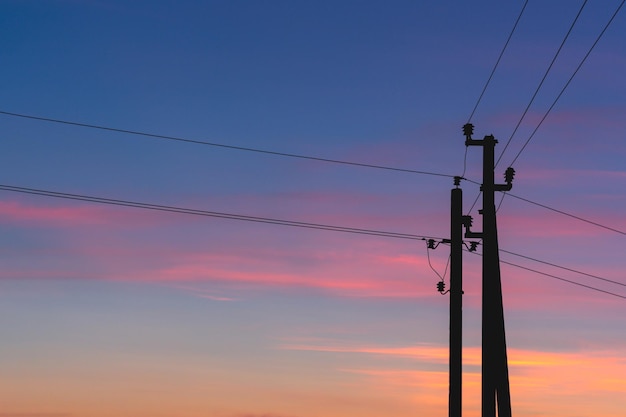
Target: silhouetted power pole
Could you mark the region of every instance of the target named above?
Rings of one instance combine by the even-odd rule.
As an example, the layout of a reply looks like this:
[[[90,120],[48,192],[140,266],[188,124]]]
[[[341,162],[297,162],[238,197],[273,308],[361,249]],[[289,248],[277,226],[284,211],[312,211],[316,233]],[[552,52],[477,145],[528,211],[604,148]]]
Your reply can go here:
[[[497,412],[498,417],[511,417],[510,393],[502,295],[495,203],[494,198],[495,191],[509,191],[512,187],[514,171],[511,167],[507,169],[505,175],[505,184],[494,184],[494,152],[497,141],[492,135],[485,136],[482,140],[472,139],[473,125],[467,123],[463,129],[466,137],[465,146],[483,146],[483,182],[481,188],[483,199],[483,207],[479,212],[483,219],[483,228],[482,233],[475,233],[468,230],[471,224],[471,218],[465,222],[466,230],[466,237],[481,238],[483,242],[482,311],[482,417],[495,417]]]
[[[456,176],[454,181],[455,188],[451,190],[451,207],[450,272],[450,292],[449,357],[449,417],[461,417],[462,411],[462,297],[463,293],[462,286],[462,259],[463,237],[462,189],[458,188],[461,178]]]

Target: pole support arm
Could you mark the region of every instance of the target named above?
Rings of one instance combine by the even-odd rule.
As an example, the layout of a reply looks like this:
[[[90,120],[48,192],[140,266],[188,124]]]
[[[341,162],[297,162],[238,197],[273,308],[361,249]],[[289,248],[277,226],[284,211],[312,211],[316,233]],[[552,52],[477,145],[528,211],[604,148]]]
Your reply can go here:
[[[465,237],[468,238],[482,238],[484,233],[480,232],[474,232],[470,231],[471,226],[473,221],[472,217],[468,215],[464,215],[463,217],[462,215],[462,223],[465,228]]]

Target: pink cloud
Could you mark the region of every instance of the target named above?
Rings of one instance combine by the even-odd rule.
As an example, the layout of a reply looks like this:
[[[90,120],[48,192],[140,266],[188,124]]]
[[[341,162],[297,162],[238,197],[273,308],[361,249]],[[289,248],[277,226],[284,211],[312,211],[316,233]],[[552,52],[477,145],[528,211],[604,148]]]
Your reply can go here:
[[[238,287],[263,288],[308,288],[322,290],[338,295],[357,297],[415,297],[421,294],[419,287],[409,280],[391,276],[381,278],[385,270],[389,276],[388,264],[398,262],[397,259],[384,257],[366,262],[356,269],[353,264],[345,265],[351,259],[338,259],[336,254],[331,253],[327,256],[317,255],[326,259],[313,268],[305,268],[301,270],[296,266],[286,266],[277,259],[269,264],[266,260],[258,263],[254,260],[234,256],[208,255],[199,256],[192,260],[188,258],[178,265],[149,273],[149,281],[178,282],[194,282],[213,281]],[[407,257],[401,261],[402,265],[425,264],[423,259]]]
[[[503,210],[498,219],[498,225],[501,233],[511,237],[560,238],[577,237],[581,238],[616,234],[605,228],[567,216],[548,211],[541,212],[537,211],[523,211],[519,210],[511,211]],[[626,225],[622,226],[623,220],[614,216],[601,215],[590,213],[579,213],[578,216],[593,222],[604,225],[617,229],[626,229]]]
[[[214,301],[237,301],[240,299],[221,295],[215,291],[209,290],[195,286],[189,285],[165,284],[163,285],[167,287],[178,290],[189,294],[195,297],[206,299]]]
[[[10,201],[0,201],[0,217],[4,222],[8,222],[49,227],[112,226],[118,225],[124,227],[149,224],[156,222],[155,213],[149,214],[144,210],[106,206],[92,203],[83,205],[78,204],[50,206],[33,205],[14,200]]]
[[[625,110],[623,106],[603,107],[594,106],[593,107],[570,109],[555,109],[551,111],[538,132],[553,125],[557,125],[568,130],[562,132],[563,137],[574,137],[582,133],[581,126],[584,126],[584,131],[592,131],[599,128],[623,129],[625,123],[622,116]],[[521,115],[519,111],[513,111],[496,113],[488,119],[490,125],[500,125],[507,126],[507,129],[517,124]],[[528,125],[534,128],[539,123],[544,116],[546,110],[537,110],[531,109],[525,116],[522,126]],[[496,139],[503,141],[508,138],[501,137]]]

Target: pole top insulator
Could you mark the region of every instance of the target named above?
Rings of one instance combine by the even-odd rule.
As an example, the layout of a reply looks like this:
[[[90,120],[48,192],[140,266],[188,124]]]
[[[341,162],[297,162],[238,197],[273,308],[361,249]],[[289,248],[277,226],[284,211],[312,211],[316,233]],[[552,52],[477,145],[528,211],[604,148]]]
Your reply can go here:
[[[458,176],[454,176],[454,185],[458,187],[459,185],[460,187],[460,183],[463,178],[464,177]]]
[[[505,172],[504,177],[505,175],[505,181],[507,184],[511,184],[513,180],[515,174],[515,170],[512,167],[508,167]]]
[[[471,139],[474,129],[474,125],[470,123],[468,123],[463,126],[463,132],[467,139]]]

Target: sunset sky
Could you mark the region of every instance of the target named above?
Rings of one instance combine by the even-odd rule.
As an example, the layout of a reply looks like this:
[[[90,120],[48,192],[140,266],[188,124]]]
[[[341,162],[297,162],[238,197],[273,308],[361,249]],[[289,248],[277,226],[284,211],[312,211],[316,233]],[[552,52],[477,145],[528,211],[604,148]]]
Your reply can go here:
[[[2,58],[0,188],[0,417],[442,417],[447,415],[448,296],[437,293],[436,284],[447,272],[448,246],[428,251],[423,237],[449,237],[449,203],[454,175],[463,175],[464,211],[474,216],[474,230],[480,231],[480,201],[474,206],[482,176],[482,150],[464,147],[463,131],[525,1],[343,1],[6,0],[0,3],[0,52]],[[517,172],[511,196],[497,195],[502,274],[513,413],[516,417],[623,417],[626,400],[626,9],[617,14],[538,129],[533,133],[623,0],[588,1],[523,119],[524,112],[584,1],[530,0],[473,117],[476,140],[493,133],[497,140],[497,181],[511,163]],[[480,416],[480,325],[481,257],[464,253],[464,416]],[[236,215],[416,235],[416,239],[348,233],[66,199],[9,191],[14,187]],[[291,157],[286,154],[357,163],[353,165]]]

